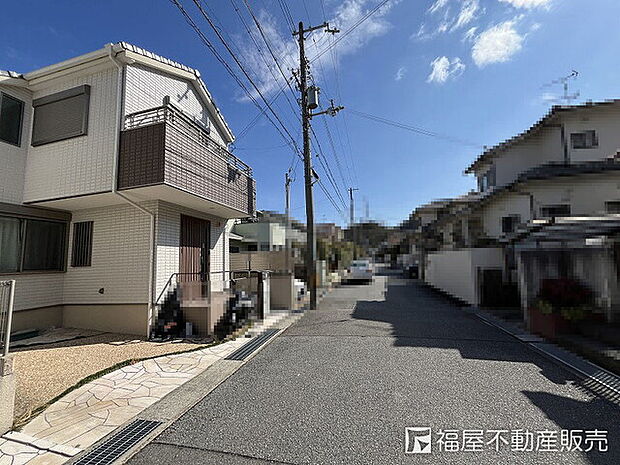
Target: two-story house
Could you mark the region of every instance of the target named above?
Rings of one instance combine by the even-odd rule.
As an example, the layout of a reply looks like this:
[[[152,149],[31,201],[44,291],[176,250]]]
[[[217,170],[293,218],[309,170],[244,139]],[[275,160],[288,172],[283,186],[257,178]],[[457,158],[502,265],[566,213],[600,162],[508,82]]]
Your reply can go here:
[[[182,284],[196,283],[206,294],[215,295],[228,287],[228,235],[234,218],[253,216],[255,207],[255,185],[251,169],[226,149],[235,138],[197,70],[123,42],[27,73],[0,72],[0,278],[16,280],[14,330],[63,326],[147,335],[156,317],[158,304]]]
[[[472,304],[484,304],[487,296],[494,302],[499,293],[492,291],[503,283],[509,285],[510,298],[514,301],[517,278],[517,262],[512,245],[537,222],[562,217],[598,216],[620,213],[620,164],[617,159],[620,148],[620,101],[613,100],[605,102],[553,107],[544,117],[527,130],[512,138],[484,151],[464,172],[477,176],[478,192],[470,197],[468,203],[451,202],[451,212],[430,224],[429,230],[443,239],[439,252],[428,254],[426,276],[432,284]]]

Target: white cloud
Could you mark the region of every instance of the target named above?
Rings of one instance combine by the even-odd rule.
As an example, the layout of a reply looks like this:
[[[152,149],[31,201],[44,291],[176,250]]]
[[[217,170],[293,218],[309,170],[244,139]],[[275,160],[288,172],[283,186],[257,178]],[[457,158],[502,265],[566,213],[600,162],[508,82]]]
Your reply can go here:
[[[515,26],[517,19],[513,19],[496,25],[484,31],[477,36],[472,47],[472,58],[479,68],[492,63],[499,63],[509,61],[514,54],[521,50],[524,37],[516,31]]]
[[[431,63],[431,72],[427,78],[427,82],[434,82],[440,84],[445,83],[449,78],[458,76],[462,74],[466,66],[461,62],[460,58],[456,57],[451,60],[447,56],[442,56],[434,59]]]
[[[518,8],[530,9],[540,7],[547,7],[551,4],[551,0],[498,0],[503,3],[510,3],[513,7]]]
[[[428,10],[429,13],[433,14],[446,6],[449,0],[437,0],[431,6]]]
[[[451,29],[453,31],[462,27],[466,25],[476,18],[476,14],[479,9],[479,4],[478,0],[465,0],[462,5],[461,9],[457,18]]]
[[[275,93],[282,86],[286,85],[278,69],[272,63],[273,61],[264,46],[263,51],[268,59],[269,68],[265,63],[248,34],[241,34],[237,37],[241,52],[242,61],[251,72],[254,81],[265,96]],[[392,26],[385,17],[400,0],[391,0],[382,7],[339,42],[336,48],[338,57],[357,52],[371,40],[388,32]],[[298,50],[296,41],[287,29],[282,27],[275,17],[265,10],[260,10],[259,19],[263,30],[285,74],[290,75],[290,69],[298,67]],[[371,0],[344,0],[337,7],[332,18],[328,21],[331,27],[336,27],[344,32],[359,21],[376,4]],[[320,30],[308,35],[306,43],[306,54],[310,61],[335,40],[330,35]],[[319,61],[323,62],[323,69],[327,70],[331,69],[331,59],[329,51],[313,64],[318,65]],[[250,21],[252,32],[260,44],[262,40],[259,32]],[[240,95],[239,100],[248,101],[247,95]],[[255,99],[259,94],[253,92]]]
[[[470,42],[475,40],[476,34],[478,27],[471,27],[471,28],[467,30],[463,36],[463,40],[464,42],[466,41]]]
[[[403,79],[407,71],[407,68],[403,66],[398,69],[395,76],[395,81],[399,81]]]

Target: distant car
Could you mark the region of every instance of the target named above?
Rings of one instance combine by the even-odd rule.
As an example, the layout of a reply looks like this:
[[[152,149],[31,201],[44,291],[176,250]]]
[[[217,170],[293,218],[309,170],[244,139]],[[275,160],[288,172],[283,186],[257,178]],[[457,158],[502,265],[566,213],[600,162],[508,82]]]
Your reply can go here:
[[[368,260],[353,260],[348,270],[347,281],[363,281],[368,282],[373,279],[373,270],[372,263]]]

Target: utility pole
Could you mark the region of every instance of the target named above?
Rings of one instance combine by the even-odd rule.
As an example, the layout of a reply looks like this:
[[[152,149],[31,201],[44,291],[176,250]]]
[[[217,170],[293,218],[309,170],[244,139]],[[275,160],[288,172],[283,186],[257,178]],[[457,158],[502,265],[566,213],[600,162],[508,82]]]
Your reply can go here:
[[[358,258],[357,255],[357,246],[356,248],[357,240],[357,232],[354,226],[355,221],[354,212],[354,203],[353,192],[359,190],[358,188],[354,188],[350,187],[348,190],[350,199],[350,226],[349,226],[351,230],[354,247],[354,258]]]
[[[354,203],[353,192],[359,190],[358,188],[353,188],[351,187],[347,190],[349,191],[350,201],[350,227],[352,228],[355,222],[354,213]]]
[[[290,185],[292,181],[289,175],[288,170],[285,174],[285,213],[286,219],[285,242],[285,264],[287,272],[291,272],[290,260],[291,248],[290,236],[291,234],[290,206]]]
[[[316,254],[316,243],[313,198],[313,174],[310,143],[310,119],[321,114],[329,114],[333,116],[344,107],[334,107],[332,102],[332,106],[325,111],[314,113],[310,111],[318,107],[318,88],[312,87],[312,95],[309,95],[308,78],[308,71],[309,65],[306,59],[304,46],[305,38],[304,34],[319,29],[323,29],[332,34],[340,32],[336,29],[330,29],[327,22],[317,26],[304,29],[303,22],[299,21],[299,30],[293,32],[293,36],[298,36],[300,56],[300,71],[299,88],[301,95],[301,115],[302,119],[305,190],[306,217],[307,233],[306,272],[308,289],[310,296],[310,309],[316,309],[317,303]]]

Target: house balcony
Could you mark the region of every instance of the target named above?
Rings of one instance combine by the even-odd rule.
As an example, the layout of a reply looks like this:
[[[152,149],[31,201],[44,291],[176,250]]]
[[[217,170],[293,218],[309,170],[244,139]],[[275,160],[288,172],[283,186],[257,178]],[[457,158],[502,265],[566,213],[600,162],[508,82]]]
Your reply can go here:
[[[171,104],[127,115],[120,136],[120,146],[118,176],[118,189],[129,192],[143,200],[162,200],[188,207],[224,218],[240,218],[255,215],[255,184],[251,168],[233,155],[209,135],[209,130]]]

